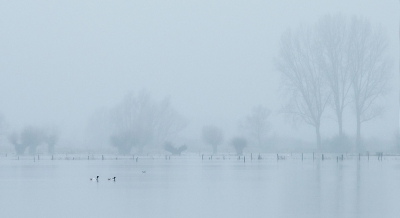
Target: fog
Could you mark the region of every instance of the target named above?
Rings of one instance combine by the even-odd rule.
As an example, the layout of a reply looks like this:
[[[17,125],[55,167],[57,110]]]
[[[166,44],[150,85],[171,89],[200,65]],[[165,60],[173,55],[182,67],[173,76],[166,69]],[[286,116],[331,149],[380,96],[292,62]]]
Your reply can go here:
[[[388,39],[387,53],[393,63],[390,73],[387,94],[380,98],[378,103],[384,110],[380,116],[362,124],[361,134],[363,138],[390,141],[394,138],[399,126],[398,81],[399,42],[398,37],[398,1],[333,1],[329,2],[313,1],[289,1],[203,1],[199,2],[159,1],[129,1],[109,2],[87,1],[50,2],[46,1],[25,2],[11,1],[3,2],[0,11],[0,111],[6,122],[5,135],[30,125],[39,126],[56,126],[61,136],[59,144],[65,147],[97,148],[87,137],[89,118],[99,110],[108,110],[121,103],[128,93],[138,94],[145,89],[157,103],[168,97],[172,108],[187,121],[187,126],[172,139],[176,143],[187,144],[190,151],[191,146],[202,146],[201,149],[211,152],[211,147],[202,143],[202,127],[213,124],[223,130],[225,145],[232,137],[244,134],[239,127],[255,106],[262,105],[271,111],[268,121],[269,125],[267,137],[290,138],[315,144],[315,131],[312,126],[302,123],[293,124],[281,111],[288,100],[282,87],[282,75],[277,69],[274,60],[279,57],[279,50],[282,36],[288,29],[295,30],[301,26],[314,26],[322,16],[340,14],[348,18],[355,16],[367,19],[374,27],[379,26]],[[321,136],[325,140],[337,134],[337,124],[333,110],[328,107],[321,118]],[[350,105],[344,109],[343,131],[351,137],[356,136],[356,124],[354,106]],[[13,150],[5,138],[0,146],[5,150]]]
[[[315,0],[211,1],[39,1],[2,1],[0,9],[0,172],[0,201],[2,217],[273,217],[399,217],[400,186],[399,73],[399,1],[352,0],[320,1]]]

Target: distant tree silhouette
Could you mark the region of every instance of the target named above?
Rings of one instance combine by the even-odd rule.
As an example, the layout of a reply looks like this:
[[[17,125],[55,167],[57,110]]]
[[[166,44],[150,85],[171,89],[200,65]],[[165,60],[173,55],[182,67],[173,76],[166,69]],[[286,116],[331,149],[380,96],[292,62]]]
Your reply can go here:
[[[203,141],[207,144],[211,145],[213,149],[213,153],[216,154],[217,152],[217,146],[221,144],[223,140],[223,133],[221,129],[215,126],[209,125],[211,126],[204,126],[202,130],[202,133]]]
[[[282,36],[279,57],[276,62],[276,68],[282,73],[283,81],[283,85],[287,93],[290,98],[286,106],[283,111],[295,120],[300,120],[314,127],[315,129],[317,145],[320,150],[321,146],[321,139],[320,130],[322,114],[325,110],[330,98],[329,90],[321,67],[318,66],[319,62],[317,61],[321,55],[321,50],[319,46],[315,41],[316,35],[311,28],[301,28],[293,32],[289,30]]]
[[[173,155],[181,155],[181,151],[182,152],[187,149],[187,146],[185,145],[180,146],[179,148],[175,148],[172,144],[171,142],[165,142],[164,149],[169,152]]]
[[[144,147],[150,145],[157,144],[166,138],[171,137],[181,131],[185,127],[186,122],[171,106],[168,98],[164,99],[161,103],[151,100],[149,92],[143,91],[137,95],[131,94],[126,95],[122,102],[109,112],[110,121],[104,123],[109,123],[111,134],[110,141],[113,146],[117,147],[120,153],[130,153],[132,147],[136,147],[139,153],[142,153]]]
[[[120,133],[119,133],[111,135],[110,139],[111,145],[117,148],[119,154],[129,154],[131,150],[132,147],[136,146],[139,142],[139,138],[134,136],[136,135],[135,134],[131,132],[122,132]]]
[[[382,30],[378,28],[374,29],[368,20],[356,18],[353,18],[351,24],[350,31],[349,54],[350,58],[349,63],[350,77],[353,90],[353,99],[356,116],[356,126],[357,130],[356,141],[357,148],[361,150],[361,124],[375,118],[381,114],[383,109],[381,104],[377,103],[380,97],[381,97],[387,93],[387,84],[390,78],[389,74],[392,66],[388,51],[388,42],[387,37]]]
[[[284,110],[287,114],[293,115],[293,118],[297,118],[314,127],[316,132],[318,148],[321,148],[320,128],[322,115],[327,105],[332,104],[338,123],[340,137],[343,133],[343,113],[346,106],[350,103],[354,103],[356,122],[356,148],[361,149],[361,124],[382,114],[382,107],[379,101],[382,96],[387,93],[387,85],[392,64],[388,51],[389,44],[385,32],[378,28],[374,28],[368,20],[356,17],[349,20],[342,16],[323,16],[315,26],[303,26],[294,31],[288,31],[282,35],[279,57],[276,62],[277,69],[282,73],[284,85],[288,94],[291,98]]]
[[[9,142],[14,145],[15,150],[17,155],[21,155],[24,154],[25,151],[28,146],[29,145],[21,143],[20,138],[20,137],[17,132],[12,132],[8,137]]]
[[[8,138],[11,144],[12,143],[15,147],[16,152],[19,156],[20,155],[25,153],[26,148],[29,148],[29,154],[33,154],[32,155],[36,153],[36,148],[41,144],[44,142],[45,136],[43,130],[37,127],[29,126],[27,126],[22,130],[20,134],[18,134],[15,132],[10,134]]]
[[[258,147],[262,147],[264,144],[269,127],[268,119],[270,115],[271,111],[267,108],[261,105],[257,105],[259,106],[253,107],[251,114],[247,116],[243,123],[241,123],[241,128],[243,128],[247,133],[251,139],[255,140],[255,141],[258,146]]]
[[[36,149],[44,140],[44,134],[42,130],[36,127],[30,126],[28,126],[23,129],[21,133],[21,139],[22,143],[27,145],[29,148],[29,154],[33,154],[32,155],[36,153]]]
[[[234,146],[237,155],[243,155],[243,151],[247,144],[247,140],[245,138],[241,137],[237,137],[233,138],[231,142],[232,146]]]
[[[44,136],[43,141],[47,144],[48,148],[48,152],[51,154],[54,154],[54,148],[57,143],[59,139],[59,133],[55,127],[51,127],[53,128],[49,128],[44,131]]]

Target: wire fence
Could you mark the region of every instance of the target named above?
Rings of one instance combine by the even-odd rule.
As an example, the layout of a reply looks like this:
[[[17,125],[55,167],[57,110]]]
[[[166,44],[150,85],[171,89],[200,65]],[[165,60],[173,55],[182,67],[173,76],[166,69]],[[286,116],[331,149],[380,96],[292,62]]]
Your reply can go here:
[[[32,160],[34,161],[49,160],[55,161],[60,160],[101,160],[105,161],[110,160],[130,160],[134,161],[145,160],[169,160],[190,159],[213,160],[236,160],[245,162],[248,161],[269,161],[273,160],[280,161],[298,160],[303,161],[331,161],[360,160],[400,160],[400,154],[396,153],[385,153],[381,152],[371,153],[318,153],[246,153],[242,155],[238,155],[230,153],[225,154],[193,153],[184,154],[177,156],[166,154],[127,155],[111,154],[53,154],[19,155],[12,153],[0,153],[0,160]]]

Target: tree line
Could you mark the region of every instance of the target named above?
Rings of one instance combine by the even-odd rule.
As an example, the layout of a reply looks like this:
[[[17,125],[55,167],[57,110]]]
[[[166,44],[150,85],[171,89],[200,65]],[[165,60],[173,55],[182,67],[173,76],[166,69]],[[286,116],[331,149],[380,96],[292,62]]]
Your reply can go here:
[[[350,18],[340,15],[325,15],[314,25],[302,26],[293,31],[289,30],[282,35],[280,46],[280,52],[276,60],[276,69],[281,73],[285,90],[289,100],[283,111],[291,117],[302,121],[314,127],[318,148],[322,147],[320,129],[323,115],[328,107],[332,108],[335,113],[338,126],[338,137],[344,137],[343,128],[343,115],[345,107],[352,105],[356,123],[356,143],[357,149],[361,149],[362,144],[361,135],[361,125],[381,114],[383,108],[379,101],[383,95],[387,94],[392,63],[388,53],[388,39],[383,30],[379,27],[372,26],[370,22],[366,19],[355,17]]]

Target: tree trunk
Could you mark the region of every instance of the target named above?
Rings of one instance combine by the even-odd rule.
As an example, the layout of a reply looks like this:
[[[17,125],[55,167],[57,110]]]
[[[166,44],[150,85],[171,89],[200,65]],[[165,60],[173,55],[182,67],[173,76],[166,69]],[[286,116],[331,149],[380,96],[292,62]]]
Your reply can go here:
[[[342,112],[337,112],[338,124],[339,132],[339,136],[342,137],[343,133],[343,125],[342,116]]]
[[[322,145],[321,141],[320,130],[320,128],[319,125],[315,126],[316,130],[317,144],[318,151],[319,150],[321,150],[321,143]]]
[[[357,112],[357,130],[356,143],[356,147],[359,152],[361,149],[361,133],[360,135],[361,129],[361,116],[359,112]]]

